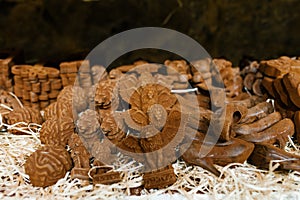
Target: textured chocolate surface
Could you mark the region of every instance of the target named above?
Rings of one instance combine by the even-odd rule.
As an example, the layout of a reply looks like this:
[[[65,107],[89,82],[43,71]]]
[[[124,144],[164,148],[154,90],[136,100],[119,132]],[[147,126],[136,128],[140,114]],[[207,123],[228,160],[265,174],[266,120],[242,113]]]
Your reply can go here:
[[[31,184],[35,186],[44,187],[52,185],[56,183],[59,179],[63,178],[68,170],[72,167],[72,163],[70,155],[65,149],[64,147],[58,146],[51,146],[45,145],[47,146],[42,146],[36,151],[32,154],[30,156],[26,161],[25,166],[25,172],[29,175]]]
[[[43,120],[39,110],[36,110],[32,108],[27,107],[21,108],[21,107],[15,109],[7,115],[5,117],[9,125],[10,124],[14,124],[20,122],[31,123],[42,124],[43,122]]]
[[[42,143],[49,145],[54,145],[58,146],[60,145],[64,147],[68,142],[72,134],[74,133],[75,129],[75,125],[73,119],[68,117],[62,117],[58,118],[51,118],[46,120],[42,125],[42,127],[40,131],[40,139]]]

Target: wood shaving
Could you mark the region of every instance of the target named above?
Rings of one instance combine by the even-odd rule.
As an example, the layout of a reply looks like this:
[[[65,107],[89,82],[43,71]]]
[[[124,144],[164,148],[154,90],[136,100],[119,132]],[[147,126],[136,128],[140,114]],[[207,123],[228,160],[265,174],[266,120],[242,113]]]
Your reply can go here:
[[[130,196],[130,189],[141,186],[142,182],[142,178],[138,171],[143,167],[134,161],[130,161],[125,156],[119,155],[114,167],[118,171],[123,172],[123,181],[112,185],[90,185],[82,186],[82,181],[78,179],[71,180],[69,172],[65,177],[59,180],[55,185],[44,188],[34,187],[29,183],[28,178],[24,171],[24,165],[26,158],[40,146],[39,135],[39,129],[29,131],[32,135],[15,135],[7,133],[0,133],[0,192],[0,198],[35,199],[60,199],[64,198],[69,199],[117,199],[122,198],[131,199],[142,199],[146,197],[149,199],[170,194],[179,198],[192,199],[199,197],[208,197],[216,199],[256,199],[260,198],[281,199],[296,199],[300,197],[300,173],[295,171],[287,172],[278,172],[271,170],[261,170],[247,163],[241,164],[233,163],[224,167],[217,167],[225,177],[221,179],[212,175],[207,171],[197,166],[189,166],[184,162],[179,160],[173,164],[174,170],[178,178],[176,183],[164,189],[155,189],[147,190],[143,189],[140,196]],[[288,141],[286,151],[299,154],[298,150],[299,146]],[[10,126],[6,125],[1,121],[1,126]],[[30,125],[24,125],[24,129]],[[177,193],[181,195],[178,197]]]

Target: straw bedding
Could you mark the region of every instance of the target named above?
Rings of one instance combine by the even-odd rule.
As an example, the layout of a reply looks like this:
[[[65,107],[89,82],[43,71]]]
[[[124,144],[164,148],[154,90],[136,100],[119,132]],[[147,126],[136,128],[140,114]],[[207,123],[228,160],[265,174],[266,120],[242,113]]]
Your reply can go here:
[[[128,158],[120,155],[114,165],[115,169],[122,171],[123,177],[123,181],[119,183],[111,185],[92,185],[78,179],[71,180],[68,172],[64,178],[59,180],[55,185],[44,188],[34,187],[30,184],[29,177],[25,174],[23,166],[28,156],[37,149],[40,144],[39,135],[40,126],[32,124],[28,125],[24,124],[24,129],[27,128],[29,135],[14,135],[7,132],[0,132],[0,199],[96,199],[183,199],[184,196],[187,199],[257,199],[261,198],[266,199],[300,199],[300,172],[280,172],[274,171],[278,166],[277,162],[270,163],[270,170],[261,170],[247,163],[242,164],[234,163],[227,166],[217,168],[226,176],[223,178],[219,178],[197,166],[189,166],[183,161],[179,160],[173,164],[174,169],[178,179],[176,183],[169,187],[164,189],[147,191],[143,189],[139,192],[141,196],[134,196],[135,192],[142,182],[142,178],[138,171],[141,166],[133,162],[128,162]],[[295,153],[299,152],[298,147],[290,140],[285,148],[287,151]],[[0,123],[7,128],[16,128],[13,126],[4,125],[1,119]]]

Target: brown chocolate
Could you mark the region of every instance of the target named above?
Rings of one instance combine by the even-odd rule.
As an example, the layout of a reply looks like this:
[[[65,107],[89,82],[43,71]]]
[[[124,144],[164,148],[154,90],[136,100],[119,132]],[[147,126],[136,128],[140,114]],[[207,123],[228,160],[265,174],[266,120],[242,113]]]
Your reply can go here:
[[[266,75],[270,77],[276,78],[278,77],[282,77],[282,76],[290,71],[290,59],[284,59],[280,58],[278,59],[263,61],[260,64],[259,70]]]
[[[117,69],[121,71],[122,73],[126,73],[131,70],[136,66],[134,65],[121,65],[120,67],[119,65]]]
[[[248,73],[245,77],[243,81],[244,86],[249,90],[252,90],[252,87],[256,79],[255,73]]]
[[[84,90],[81,88],[77,86],[67,86],[61,91],[57,97],[57,101],[60,101],[64,103],[69,103],[67,104],[72,105],[73,111],[76,111],[76,113],[79,113],[85,110],[88,106],[88,102],[87,97]]]
[[[126,74],[119,80],[117,86],[119,90],[120,95],[124,101],[128,102],[129,103],[131,96],[137,88],[136,88],[138,83],[138,79],[136,75],[134,74]]]
[[[37,75],[38,75],[38,79],[43,80],[47,80],[48,76],[48,73],[44,70],[38,70]]]
[[[59,77],[60,71],[58,69],[50,67],[44,67],[44,69],[47,73],[49,78],[58,78]]]
[[[28,74],[28,78],[30,81],[34,81],[37,80],[38,76],[38,74],[36,70],[35,69],[31,69],[33,70],[30,70]]]
[[[31,91],[35,93],[40,93],[41,91],[41,83],[37,82],[39,83],[32,83],[31,86]]]
[[[50,105],[50,101],[46,101],[48,100],[44,101],[40,101],[39,104],[41,109],[43,110]]]
[[[92,81],[94,85],[98,83],[101,79],[102,78],[106,75],[106,69],[102,66],[98,65],[94,65],[91,69]]]
[[[214,117],[211,122],[214,125],[213,128],[218,128],[223,124],[219,138],[220,141],[227,141],[231,140],[231,138],[235,137],[236,133],[237,132],[232,131],[232,125],[238,123],[243,119],[244,119],[247,114],[248,111],[246,107],[234,104],[227,104],[225,108],[221,117],[216,119]]]
[[[250,123],[267,116],[269,114],[273,112],[274,110],[273,105],[271,103],[265,102],[261,102],[252,107],[248,109],[247,115],[242,119],[241,118],[241,123]]]
[[[1,89],[0,90],[0,103],[5,105],[9,107],[9,108],[16,109],[20,108],[21,106],[17,100],[16,98],[15,98],[6,91]],[[5,111],[5,112],[8,110],[3,108]],[[2,107],[0,107],[0,110],[2,110]]]
[[[160,129],[165,125],[167,118],[168,113],[167,112],[164,107],[158,104],[154,104],[154,105],[150,107],[147,113],[149,117],[150,124],[154,125],[157,129]]]
[[[25,82],[23,82],[23,88],[27,91],[31,91],[31,83],[27,81]]]
[[[282,78],[277,78],[273,83],[275,94],[276,99],[279,98],[280,98],[281,102],[282,102],[287,106],[289,106],[290,102],[288,94],[283,83],[283,82]]]
[[[23,100],[31,102],[30,101],[30,94],[29,96],[30,92],[25,90],[24,89],[23,94],[22,96]]]
[[[144,73],[151,74],[158,72],[158,71],[160,68],[162,66],[154,63],[149,63],[141,61],[140,60],[140,64],[139,61],[134,63],[135,68],[131,70],[131,72],[135,72],[141,75]]]
[[[36,110],[40,110],[40,106],[39,102],[31,102],[31,106],[30,107]]]
[[[75,61],[71,62],[64,62],[60,63],[60,71],[62,74],[73,73],[77,73],[78,69],[77,71],[77,62]]]
[[[284,74],[283,81],[284,85],[287,90],[288,93],[291,101],[299,108],[300,108],[300,75],[299,73],[291,72],[285,75]]]
[[[261,83],[262,85],[270,96],[274,98],[275,96],[273,85],[273,83],[274,79],[272,78],[266,77],[266,76],[262,79],[262,83]]]
[[[281,114],[278,112],[274,112],[265,117],[258,120],[250,124],[240,124],[233,127],[234,132],[240,135],[247,135],[252,134],[263,131],[264,130],[270,127],[282,119]]]
[[[103,109],[109,108],[112,106],[113,108],[117,108],[118,104],[118,97],[117,93],[115,89],[116,82],[115,81],[107,80],[102,80],[104,81],[100,81],[97,86],[95,96],[95,104],[100,108],[105,108]]]
[[[55,79],[57,80],[52,80],[51,83],[51,89],[54,90],[60,90],[62,87],[62,83],[60,79]]]
[[[58,118],[51,118],[46,120],[42,125],[42,127],[40,131],[40,139],[43,144],[53,145],[60,146],[58,145],[65,146],[74,132],[75,130],[75,126],[72,118],[66,117],[62,117]]]
[[[109,72],[108,77],[111,79],[116,79],[120,78],[123,74],[121,70],[118,68],[114,69],[113,69]]]
[[[255,143],[268,143],[273,144],[276,142],[278,142],[281,148],[284,148],[288,140],[288,136],[291,137],[294,133],[294,125],[291,119],[286,118],[270,126],[266,129],[260,132],[254,132],[254,131],[250,134],[244,135],[237,138],[239,138],[244,140],[247,141]],[[261,127],[265,128],[265,125]],[[271,122],[267,122],[270,123],[267,125],[271,124]],[[268,115],[271,116],[272,114]]]
[[[68,117],[72,118],[71,104],[70,106],[68,103],[64,103],[60,101],[59,102],[55,102],[49,105],[44,111],[44,119],[46,120],[52,118]]]
[[[115,144],[117,144],[124,138],[126,134],[123,132],[124,128],[124,126],[123,122],[121,118],[123,116],[119,116],[115,114],[112,110],[108,109],[104,110],[100,110],[100,126],[102,131],[106,136],[109,139]]]
[[[68,141],[68,144],[71,150],[71,156],[75,168],[81,168],[86,169],[90,168],[90,159],[91,155],[90,154],[87,150],[78,134],[75,133],[71,135]],[[88,177],[88,174],[85,175]]]
[[[191,145],[185,153],[184,151],[182,157],[188,164],[198,165],[211,172],[217,176],[220,176],[220,172],[215,168],[214,164],[225,166],[231,163],[242,163],[248,159],[254,148],[253,144],[236,138],[232,138],[231,140],[224,143],[218,143],[214,145],[204,158],[200,153],[200,149],[210,148],[212,144],[204,144],[200,141],[195,140]]]
[[[144,173],[143,177],[144,179],[144,187],[147,189],[158,188],[156,189],[164,188],[173,184],[176,182],[177,178],[174,172],[172,165],[170,165],[166,167],[165,168],[150,172]]]
[[[5,117],[7,121],[7,123],[11,125],[20,122],[31,123],[42,124],[43,120],[41,115],[39,111],[29,107],[20,108],[22,107],[15,109],[7,115]],[[14,131],[12,132],[16,133],[19,131]]]
[[[60,74],[60,75],[62,82],[63,87],[65,87],[69,85],[70,85],[69,80],[66,74]]]
[[[262,79],[256,79],[254,83],[253,84],[252,89],[254,94],[258,96],[263,96],[264,94],[263,90],[262,89]]]
[[[119,182],[122,180],[120,172],[114,171],[110,168],[112,167],[106,167],[104,166],[97,171],[99,172],[92,175],[93,183],[94,184],[103,184],[108,185]]]
[[[78,61],[77,62],[77,68],[79,73],[90,73],[90,65],[89,60],[80,60]]]
[[[121,152],[126,151],[136,153],[143,153],[143,150],[140,144],[140,139],[137,137],[131,135],[127,135],[127,136],[123,138],[121,142],[117,145],[121,150]],[[140,162],[144,162],[144,157],[141,158],[140,156],[135,156],[134,159]],[[123,153],[126,154],[126,152]]]
[[[300,171],[300,157],[294,154],[289,153],[284,150],[274,146],[272,144],[262,143],[256,143],[255,146],[253,153],[251,155],[248,160],[249,163],[254,165],[258,167],[259,168],[265,169],[269,169],[270,165],[271,160],[278,160],[280,165],[279,169],[288,170],[293,170]]]
[[[86,139],[94,138],[95,135],[100,137],[101,133],[102,134],[100,126],[100,118],[97,112],[93,110],[88,109],[80,114],[79,118],[76,123],[78,132],[79,135]]]
[[[137,130],[141,130],[141,128],[149,123],[148,120],[148,115],[142,111],[138,109],[134,108],[133,108],[128,111],[129,115],[125,115],[128,112],[124,113],[124,115],[125,123],[131,128]]]
[[[79,179],[89,181],[90,178],[88,174],[90,170],[90,168],[79,168],[76,167],[72,168],[72,169],[70,174],[72,179],[77,179],[75,178]]]
[[[58,96],[60,92],[60,90],[52,90],[48,93],[48,97],[51,99],[56,99]]]
[[[11,70],[13,71],[11,72],[15,75],[20,75],[20,77],[22,72],[23,72],[23,76],[21,77],[24,77],[25,76],[26,78],[26,73],[28,73],[28,70],[33,66],[29,65],[14,65]]]
[[[283,103],[278,100],[277,99],[274,103],[274,107],[277,111],[281,113],[283,119],[284,118],[288,118],[292,119],[294,115],[295,111],[296,110],[291,110],[290,108],[285,106]]]
[[[51,89],[51,85],[50,81],[45,82],[41,83],[41,91],[45,92],[49,92]]]
[[[36,93],[32,92],[30,92],[30,101],[33,102],[38,102],[39,101],[39,97]]]
[[[32,154],[30,156],[26,161],[25,166],[25,172],[29,175],[32,186],[44,187],[52,185],[56,183],[59,179],[63,178],[68,170],[72,167],[72,163],[70,155],[65,149],[64,147],[58,146],[51,146],[45,145],[47,146],[42,146],[36,151]]]
[[[44,92],[40,92],[42,93],[39,95],[39,100],[42,101],[48,101],[49,97],[48,98],[48,93]]]
[[[299,142],[300,144],[299,140],[300,142],[300,111],[296,111],[298,112],[295,112],[294,119],[295,128],[295,132],[298,144]]]

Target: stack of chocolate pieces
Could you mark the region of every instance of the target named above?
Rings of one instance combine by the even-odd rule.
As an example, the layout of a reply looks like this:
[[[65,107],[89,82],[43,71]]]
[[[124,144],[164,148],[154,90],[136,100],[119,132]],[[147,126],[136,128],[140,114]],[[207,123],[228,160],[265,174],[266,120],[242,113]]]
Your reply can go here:
[[[13,57],[9,57],[5,58],[0,58],[0,86],[1,88],[11,92],[13,91],[11,75],[11,68],[13,64]]]
[[[260,62],[255,73],[254,77],[259,77],[261,84],[261,89],[267,93],[269,98],[274,99],[275,109],[280,112],[283,118],[288,118],[293,119],[296,127],[296,134],[298,142],[300,141],[300,59],[291,58],[286,56],[283,56],[277,59],[265,60]],[[243,81],[245,82],[250,73],[248,73]],[[250,78],[247,79],[250,80]]]
[[[69,85],[74,85],[76,80],[76,85],[80,86],[85,89],[90,87],[95,84],[99,81],[102,74],[105,70],[104,66],[100,66],[96,65],[91,67],[88,60],[81,60],[79,61],[64,62],[60,63],[60,76],[62,80],[62,84],[64,88],[65,87]]]
[[[265,92],[261,85],[262,85],[262,81],[264,77],[264,76],[258,69],[260,65],[259,64],[257,61],[252,61],[254,62],[250,62],[246,67],[245,66],[241,72],[241,76],[243,77],[243,85],[245,90],[252,93],[253,94],[259,96],[263,96]]]
[[[164,61],[164,66],[137,60],[133,65],[124,65],[111,70],[105,75],[103,66],[91,66],[85,61],[77,61],[61,64],[62,85],[66,86],[57,97],[57,101],[45,109],[43,124],[40,133],[41,142],[46,145],[30,156],[25,165],[25,171],[30,176],[32,184],[38,186],[52,185],[71,169],[71,178],[78,178],[96,184],[112,184],[122,180],[121,173],[110,168],[118,153],[134,155],[133,159],[143,164],[143,187],[147,189],[168,187],[178,180],[171,163],[180,156],[188,165],[198,165],[218,176],[222,174],[213,164],[225,166],[231,163],[242,163],[246,161],[260,168],[269,169],[271,160],[280,160],[280,169],[300,171],[300,157],[284,150],[289,139],[295,135],[300,142],[300,60],[282,57],[278,59],[254,63],[242,72],[230,62],[224,59],[206,59],[188,63],[182,60]],[[15,75],[15,81],[19,94],[24,101],[29,90],[29,101],[32,105],[33,93],[40,95],[44,90],[35,93],[34,84],[51,81],[49,91],[58,91],[52,85],[54,75],[49,76],[48,70],[40,66],[13,66],[12,71]],[[207,138],[217,140],[213,148]],[[204,156],[201,151],[202,147],[209,150]],[[275,106],[267,100],[271,99],[275,102]],[[68,144],[70,155],[65,151]],[[60,150],[55,152],[57,146]],[[51,93],[47,93],[49,99]],[[60,75],[56,72],[55,77]],[[47,80],[42,79],[46,76]]]
[[[62,88],[62,84],[61,80],[59,76],[59,70],[55,68],[50,67],[46,67],[39,65],[32,66],[30,65],[16,65],[12,67],[12,72],[14,75],[14,94],[21,99],[24,106],[29,106],[39,110],[47,107],[50,103],[55,102],[57,97],[59,93]]]
[[[77,75],[79,67],[80,69],[81,63],[83,61],[73,61],[71,62],[64,62],[60,63],[60,75],[62,82],[63,87],[65,87],[69,85],[73,85],[75,82]]]

